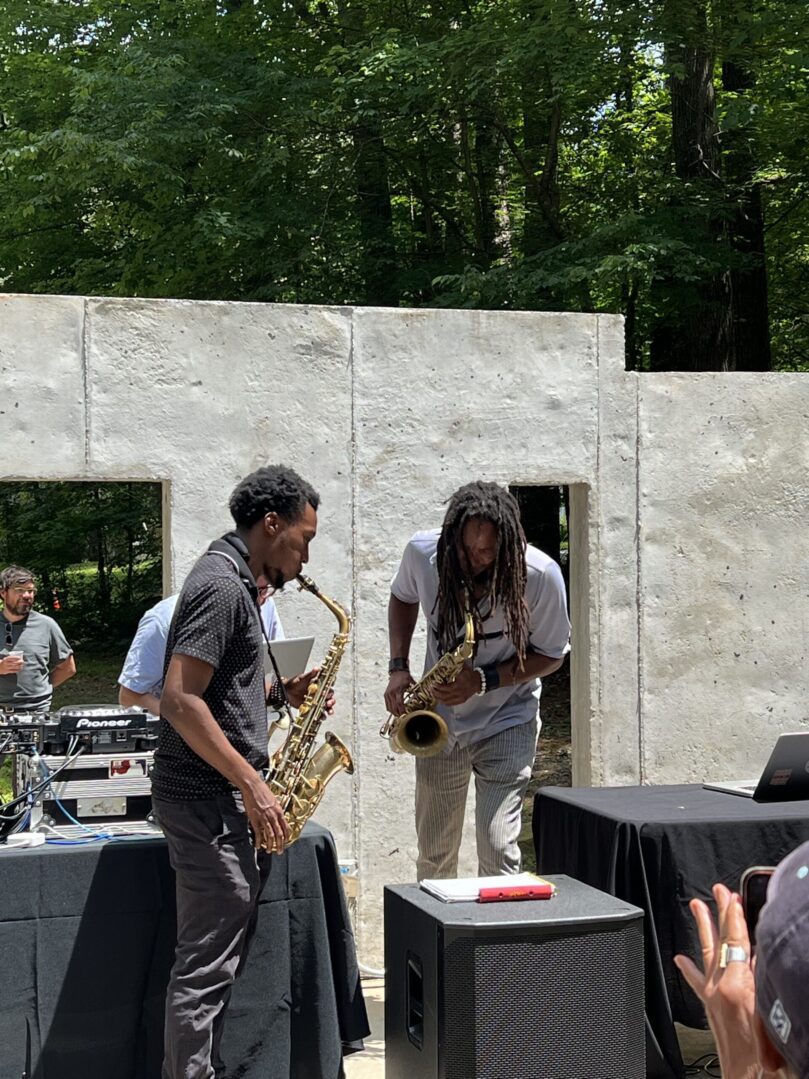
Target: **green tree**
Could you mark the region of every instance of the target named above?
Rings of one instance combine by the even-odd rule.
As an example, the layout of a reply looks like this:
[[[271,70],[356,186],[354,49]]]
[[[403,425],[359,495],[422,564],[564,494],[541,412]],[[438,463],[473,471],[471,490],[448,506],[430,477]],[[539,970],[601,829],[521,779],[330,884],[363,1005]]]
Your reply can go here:
[[[79,0],[66,4],[8,0],[0,13],[0,282],[10,290],[256,300],[619,311],[627,317],[627,363],[631,368],[804,368],[809,362],[807,166],[803,144],[808,115],[809,21],[794,0],[656,0],[655,4],[605,4],[592,0],[266,0],[132,0],[118,4]]]

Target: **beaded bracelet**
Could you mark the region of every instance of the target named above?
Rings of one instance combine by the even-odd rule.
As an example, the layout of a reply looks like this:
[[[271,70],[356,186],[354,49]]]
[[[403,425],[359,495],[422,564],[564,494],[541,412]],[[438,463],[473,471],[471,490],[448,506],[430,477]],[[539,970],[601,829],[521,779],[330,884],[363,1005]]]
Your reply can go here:
[[[487,677],[485,668],[481,667],[474,667],[473,670],[480,677],[481,688],[474,695],[479,697],[484,696],[487,690]]]
[[[488,692],[495,690],[500,687],[500,679],[496,663],[481,667],[474,667],[473,670],[479,675],[481,683],[481,689],[475,693],[475,696],[483,696]]]

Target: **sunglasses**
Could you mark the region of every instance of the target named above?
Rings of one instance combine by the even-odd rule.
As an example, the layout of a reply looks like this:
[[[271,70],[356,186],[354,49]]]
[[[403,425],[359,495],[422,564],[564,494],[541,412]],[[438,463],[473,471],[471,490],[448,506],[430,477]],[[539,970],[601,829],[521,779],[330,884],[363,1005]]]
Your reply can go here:
[[[14,642],[13,643],[12,627],[10,623],[6,622],[5,625],[5,642],[6,646],[12,646]]]

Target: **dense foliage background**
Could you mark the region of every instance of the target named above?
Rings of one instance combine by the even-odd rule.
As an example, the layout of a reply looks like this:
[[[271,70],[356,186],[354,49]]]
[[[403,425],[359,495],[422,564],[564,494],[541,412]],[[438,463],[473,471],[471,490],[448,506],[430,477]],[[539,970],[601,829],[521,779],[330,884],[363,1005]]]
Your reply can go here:
[[[37,586],[36,609],[57,620],[75,653],[78,674],[56,689],[52,707],[117,702],[117,677],[142,612],[162,597],[162,537],[161,514],[162,491],[160,483],[0,482],[0,567],[18,563],[35,573]],[[11,796],[11,758],[0,753],[0,804]]]
[[[801,369],[809,365],[809,182],[804,141],[809,127],[809,20],[802,0],[334,0],[5,0],[0,15],[0,287],[9,291],[309,302],[619,311],[627,316],[627,366],[646,369]]]
[[[57,619],[73,648],[101,652],[126,652],[142,612],[162,597],[161,484],[153,483],[14,482],[0,484],[0,567],[18,563],[35,573],[37,588],[36,609]]]

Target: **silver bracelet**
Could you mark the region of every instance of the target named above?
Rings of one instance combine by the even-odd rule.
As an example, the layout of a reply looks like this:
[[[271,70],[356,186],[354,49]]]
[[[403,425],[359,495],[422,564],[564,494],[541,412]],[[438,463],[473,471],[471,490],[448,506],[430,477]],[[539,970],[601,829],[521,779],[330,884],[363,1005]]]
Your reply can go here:
[[[473,667],[474,672],[478,674],[480,678],[481,686],[480,690],[473,695],[477,696],[484,696],[487,688],[487,681],[485,671],[482,667]]]

